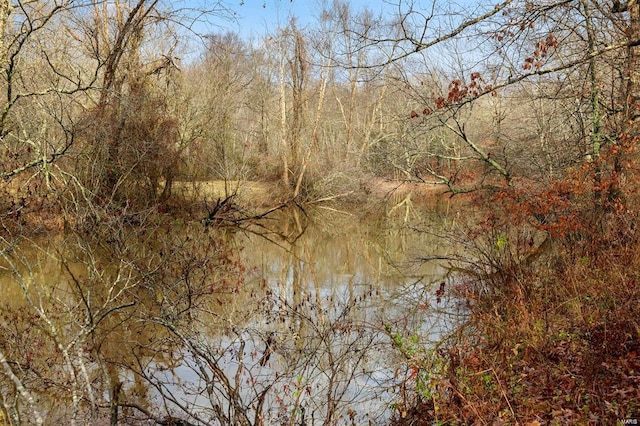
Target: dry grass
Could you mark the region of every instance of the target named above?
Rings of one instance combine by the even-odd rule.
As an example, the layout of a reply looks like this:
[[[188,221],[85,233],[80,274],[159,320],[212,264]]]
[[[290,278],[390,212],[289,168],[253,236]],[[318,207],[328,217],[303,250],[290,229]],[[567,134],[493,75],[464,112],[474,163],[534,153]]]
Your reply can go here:
[[[280,204],[287,199],[287,191],[277,182],[241,181],[232,181],[214,180],[216,181],[174,182],[174,193],[182,198],[195,201],[205,200],[213,201],[226,198],[234,193],[238,204],[249,206],[272,206]],[[339,202],[343,201],[348,203],[350,199],[369,199],[394,203],[400,202],[410,195],[413,202],[419,204],[429,204],[442,199],[448,189],[442,185],[435,185],[397,181],[380,178],[372,178],[364,181],[360,186],[360,193],[349,191],[347,196],[334,198]]]
[[[174,193],[182,198],[195,201],[214,201],[218,199],[224,199],[230,196],[234,195],[238,204],[250,206],[265,206],[278,204],[284,193],[277,183],[272,183],[253,181],[235,181],[213,180],[215,181],[179,182],[174,182]]]

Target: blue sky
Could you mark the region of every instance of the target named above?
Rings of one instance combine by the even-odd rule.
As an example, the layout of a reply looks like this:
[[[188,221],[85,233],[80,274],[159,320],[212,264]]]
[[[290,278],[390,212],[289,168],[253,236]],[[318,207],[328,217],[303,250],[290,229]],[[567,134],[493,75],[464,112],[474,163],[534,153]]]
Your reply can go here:
[[[221,0],[223,5],[227,8],[226,19],[218,13],[201,15],[192,28],[195,33],[202,35],[217,33],[236,32],[247,41],[258,42],[264,37],[276,32],[278,28],[286,27],[291,17],[296,15],[298,28],[301,29],[308,25],[312,26],[317,25],[324,3],[330,8],[334,0]],[[434,0],[342,0],[350,6],[351,12],[355,15],[366,9],[374,16],[392,19],[398,14],[398,3],[402,4],[403,12],[413,3],[415,10],[429,14]],[[435,14],[447,17],[446,21],[452,26],[451,17],[467,17],[480,14],[484,4],[484,11],[492,4],[497,4],[501,0],[437,0]],[[195,10],[211,8],[220,3],[216,0],[176,0]],[[203,40],[197,37],[189,36],[191,42],[185,57],[195,57],[201,52]],[[449,14],[448,11],[464,12],[460,14]],[[421,19],[420,15],[414,15],[415,19]],[[229,14],[233,15],[235,19],[229,19]]]
[[[298,19],[298,24],[301,28],[306,24],[317,20],[322,8],[322,0],[232,0],[227,5],[236,12],[237,23],[229,22],[220,24],[224,27],[237,32],[244,36],[253,36],[257,38],[287,24],[290,17],[295,15]],[[358,12],[366,8],[370,10],[376,15],[389,6],[388,2],[381,0],[348,0],[353,12]],[[327,0],[330,5],[331,0]]]
[[[276,30],[277,28],[286,26],[291,16],[296,16],[298,20],[298,27],[304,27],[307,23],[317,22],[321,11],[323,2],[331,6],[334,0],[223,0],[223,4],[235,15],[236,21],[219,18],[209,18],[204,32],[234,31],[247,38],[251,36],[258,38]],[[425,8],[427,13],[431,8],[433,0],[418,0],[414,2],[410,0],[342,0],[350,5],[351,9],[354,14],[366,9],[372,12],[375,17],[381,14],[391,17],[398,12],[397,3],[402,3],[404,9],[413,2],[418,10]],[[495,4],[500,0],[483,1],[475,0],[441,0],[437,2],[439,8],[466,9],[474,15],[480,5]],[[185,4],[197,5],[204,8],[211,7],[212,0],[182,0]]]

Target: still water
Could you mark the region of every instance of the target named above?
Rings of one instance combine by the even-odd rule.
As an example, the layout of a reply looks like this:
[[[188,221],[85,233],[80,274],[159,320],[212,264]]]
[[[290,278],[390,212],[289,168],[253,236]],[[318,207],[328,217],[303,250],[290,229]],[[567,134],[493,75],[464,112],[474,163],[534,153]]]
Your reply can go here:
[[[175,223],[169,227],[104,244],[61,236],[30,246],[24,241],[13,247],[5,240],[3,274],[3,350],[32,399],[31,405],[9,406],[4,417],[33,416],[34,412],[50,420],[102,423],[145,424],[177,418],[192,424],[386,424],[398,397],[398,386],[409,372],[410,362],[391,342],[399,337],[427,349],[453,326],[457,308],[434,296],[447,271],[441,264],[415,261],[426,256],[446,256],[453,248],[435,235],[448,225],[446,215],[413,212],[396,218],[381,214],[365,218],[321,208],[310,212],[292,208],[241,229],[204,230],[200,224]],[[2,387],[4,403],[20,395],[19,385]],[[16,346],[39,348],[28,356]]]

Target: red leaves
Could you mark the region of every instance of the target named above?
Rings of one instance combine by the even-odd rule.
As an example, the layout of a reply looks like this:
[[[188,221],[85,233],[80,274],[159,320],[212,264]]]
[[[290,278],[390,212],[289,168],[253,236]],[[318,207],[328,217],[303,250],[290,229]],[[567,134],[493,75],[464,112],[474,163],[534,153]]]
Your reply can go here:
[[[417,366],[413,365],[411,366],[410,367],[410,373],[406,380],[409,381],[410,381],[416,378],[417,374],[418,376],[419,369]]]
[[[510,225],[531,226],[569,244],[575,250],[579,241],[583,250],[597,250],[601,242],[625,234],[624,221],[620,222],[621,230],[616,230],[617,218],[636,217],[637,209],[628,201],[638,196],[636,190],[640,168],[636,166],[620,166],[622,159],[629,155],[635,155],[635,151],[626,144],[622,138],[618,138],[618,143],[609,147],[601,152],[601,156],[593,162],[586,162],[579,167],[568,170],[562,179],[549,182],[543,187],[538,187],[517,183],[517,189],[506,189],[495,194],[493,201],[505,215]],[[603,227],[599,223],[604,220],[608,220],[608,233],[602,232]]]
[[[492,85],[486,83],[481,73],[476,71],[470,74],[470,79],[468,82],[462,79],[454,79],[449,83],[446,96],[433,97],[433,106],[436,108],[426,107],[422,110],[422,116],[427,116],[433,114],[436,110],[440,110],[457,104],[461,104],[467,102],[484,94],[491,92],[492,96],[496,96]],[[409,115],[411,119],[419,118],[418,111],[412,110]]]
[[[547,47],[552,47],[550,48],[557,47],[559,44],[559,42],[553,33],[551,33],[547,35],[547,36],[544,43],[545,43]]]
[[[549,33],[544,40],[538,41],[534,51],[533,56],[525,58],[524,63],[522,67],[526,70],[529,70],[533,68],[538,68],[542,67],[544,58],[548,57],[550,50],[558,46],[559,42],[553,33]]]
[[[460,103],[466,100],[476,98],[492,90],[492,86],[487,84],[486,83],[480,72],[472,72],[471,74],[469,83],[459,79],[452,80],[448,88],[449,89],[446,100],[441,97],[436,100],[436,106],[439,110],[450,104]]]
[[[525,57],[525,62],[523,65],[523,69],[528,70],[532,68],[532,64],[534,60],[532,57],[527,57],[526,59]]]
[[[468,90],[467,86],[459,79],[455,79],[450,83],[449,88],[449,92],[447,98],[448,103],[458,103],[467,96]]]
[[[442,281],[439,286],[438,290],[436,292],[436,303],[441,303],[441,301],[445,293],[445,283],[446,282]]]

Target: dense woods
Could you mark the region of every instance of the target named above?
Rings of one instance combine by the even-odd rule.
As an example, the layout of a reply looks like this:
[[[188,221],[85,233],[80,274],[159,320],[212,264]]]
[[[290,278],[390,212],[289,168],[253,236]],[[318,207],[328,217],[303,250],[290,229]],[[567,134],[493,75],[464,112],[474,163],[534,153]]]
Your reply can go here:
[[[348,1],[323,1],[311,23],[302,25],[296,16],[260,39],[202,26],[209,19],[230,19],[249,4],[208,3],[205,8],[172,0],[48,1],[0,0],[0,268],[10,282],[0,303],[0,424],[359,424],[341,386],[356,380],[364,354],[352,366],[343,358],[348,352],[362,354],[386,342],[399,359],[384,422],[396,424],[610,424],[627,419],[639,420],[640,264],[639,252],[640,3],[635,1],[525,0],[461,2],[395,0],[384,14],[351,8]],[[361,221],[410,207],[430,211],[446,200],[447,229],[434,231],[428,223],[411,223],[408,212],[401,226],[419,234],[434,235],[459,250],[446,255],[423,253],[420,262],[433,262],[448,271],[444,278],[422,283],[432,305],[417,297],[412,302],[426,317],[440,309],[444,299],[465,307],[455,330],[433,346],[417,331],[380,323],[376,337],[341,322],[351,306],[331,306],[332,320],[301,315],[296,306],[280,305],[278,311],[315,330],[319,363],[331,373],[324,404],[306,413],[300,395],[311,390],[301,385],[287,403],[273,395],[282,378],[244,382],[244,355],[254,347],[246,333],[227,325],[224,332],[235,339],[224,349],[214,347],[194,326],[215,321],[208,304],[241,291],[247,271],[231,241],[235,234],[288,207],[297,209],[279,244],[302,258],[293,244],[303,233],[302,219],[314,205],[352,214]],[[178,358],[193,365],[204,388],[175,394],[167,384]],[[255,337],[263,351],[260,368],[270,359],[274,336]],[[291,349],[292,364],[306,368],[311,357]],[[61,276],[44,273],[55,257]],[[401,199],[388,196],[403,187]]]

